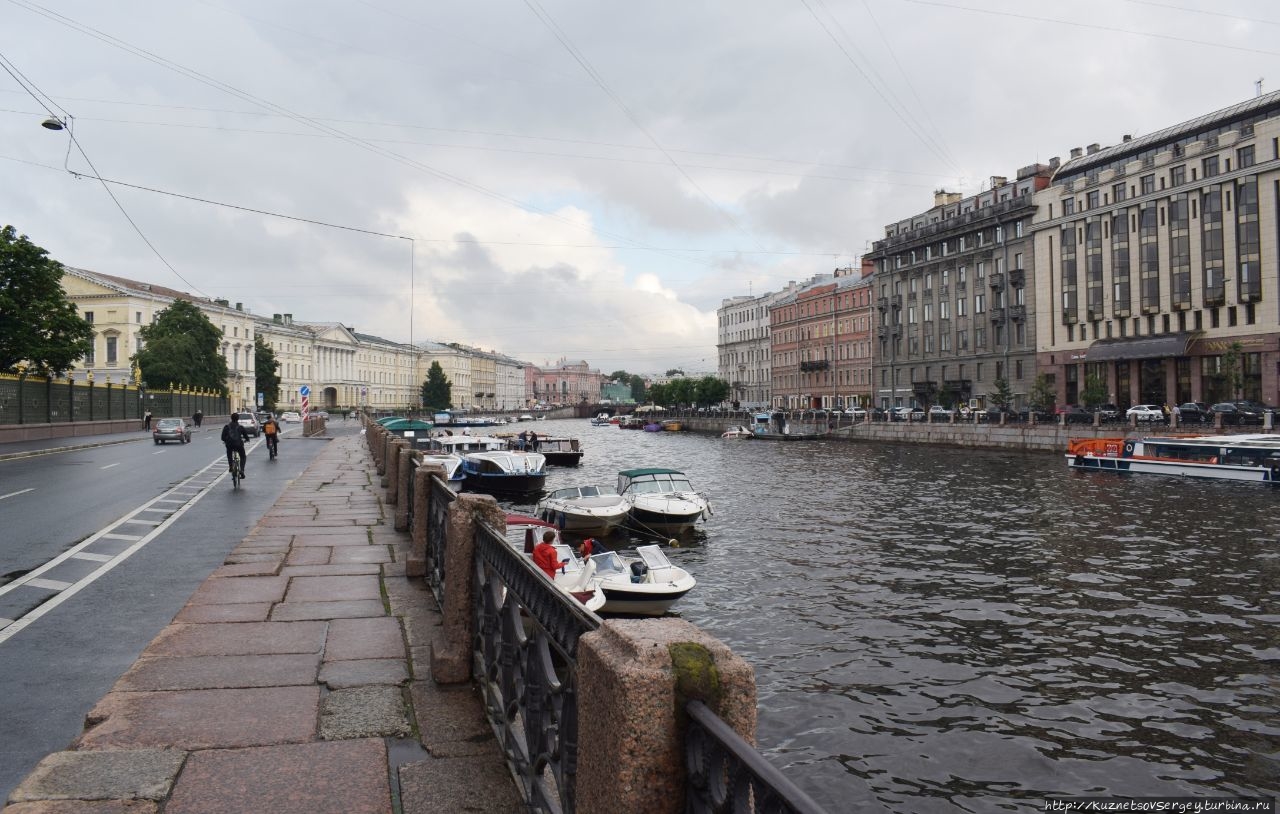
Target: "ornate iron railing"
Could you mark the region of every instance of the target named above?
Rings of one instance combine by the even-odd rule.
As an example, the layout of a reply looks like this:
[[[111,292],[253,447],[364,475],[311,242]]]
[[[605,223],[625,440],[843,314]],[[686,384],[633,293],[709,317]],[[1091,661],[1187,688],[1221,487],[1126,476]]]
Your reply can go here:
[[[744,814],[751,812],[774,814],[826,814],[820,806],[760,755],[756,749],[700,701],[692,700],[684,706],[690,720],[685,735],[685,754],[687,778],[685,811],[691,814]]]
[[[444,603],[445,579],[445,554],[449,507],[457,497],[448,484],[438,478],[432,477],[429,486],[430,492],[428,504],[427,531],[427,581],[441,607]]]
[[[578,746],[577,679],[576,664],[578,637],[599,627],[600,619],[538,575],[532,563],[519,553],[497,532],[483,525],[476,525],[473,590],[476,625],[475,675],[481,684],[489,720],[517,780],[522,784],[525,800],[533,811],[574,813]]]

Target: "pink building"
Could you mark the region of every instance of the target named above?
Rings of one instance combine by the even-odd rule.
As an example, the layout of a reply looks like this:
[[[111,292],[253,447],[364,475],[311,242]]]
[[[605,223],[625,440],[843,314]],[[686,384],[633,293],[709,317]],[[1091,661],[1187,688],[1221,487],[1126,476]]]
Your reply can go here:
[[[532,403],[559,404],[563,405],[574,404],[584,401],[595,402],[600,399],[603,385],[608,378],[599,371],[591,369],[585,360],[570,362],[563,358],[553,365],[549,363],[541,368],[530,365],[525,367],[527,399]]]

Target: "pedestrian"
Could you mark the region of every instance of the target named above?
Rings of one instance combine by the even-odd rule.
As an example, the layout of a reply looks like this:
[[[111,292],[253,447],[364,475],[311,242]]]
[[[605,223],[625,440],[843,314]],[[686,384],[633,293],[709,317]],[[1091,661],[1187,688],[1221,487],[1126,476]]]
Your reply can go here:
[[[538,436],[536,432],[529,432],[529,441],[530,447],[533,452],[538,452],[539,441]]]
[[[193,421],[196,427],[199,428],[201,427],[203,418],[203,412],[197,408],[193,416]]]
[[[554,546],[555,534],[553,530],[548,529],[543,534],[542,540],[535,546],[532,557],[534,564],[540,568],[553,582],[557,572],[561,567],[562,563]]]
[[[149,409],[144,412],[144,430],[151,430],[152,413]]]
[[[517,450],[522,451],[526,450],[528,439],[528,431],[521,431],[518,436],[517,445]]]

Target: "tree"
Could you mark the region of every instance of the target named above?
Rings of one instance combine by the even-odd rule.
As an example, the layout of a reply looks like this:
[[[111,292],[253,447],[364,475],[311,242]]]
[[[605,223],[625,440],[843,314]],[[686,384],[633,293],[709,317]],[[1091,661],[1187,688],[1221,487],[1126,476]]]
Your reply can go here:
[[[646,394],[646,386],[644,378],[638,375],[632,375],[630,379],[631,395],[633,400],[638,403],[644,402]]]
[[[693,404],[695,397],[695,382],[686,378],[677,378],[667,384],[667,390],[669,405],[681,406]]]
[[[669,391],[671,385],[662,384],[658,384],[649,388],[649,398],[654,404],[666,406],[672,402],[673,398]]]
[[[1243,347],[1241,343],[1237,341],[1230,344],[1226,352],[1221,359],[1220,373],[1231,400],[1237,400],[1241,398],[1240,394],[1243,386],[1242,353]]]
[[[1087,408],[1094,408],[1106,402],[1108,393],[1105,379],[1095,374],[1086,376],[1084,387],[1080,397],[1083,405]]]
[[[630,382],[631,374],[624,370],[617,370],[610,374],[609,379],[610,381],[621,382]]]
[[[729,384],[714,376],[707,376],[697,381],[695,388],[695,401],[700,406],[709,406],[723,402],[729,397]]]
[[[175,300],[170,306],[159,313],[153,323],[140,329],[142,348],[132,358],[141,371],[143,381],[151,388],[167,387],[172,384],[227,392],[228,365],[220,350],[222,334],[196,305],[184,300]]]
[[[256,392],[263,394],[263,408],[269,411],[275,411],[281,380],[278,370],[280,364],[276,359],[274,352],[264,341],[260,334],[255,339],[255,382]]]
[[[685,375],[683,370],[678,368],[673,368],[666,371],[665,375],[669,377],[676,376],[683,376]]]
[[[0,370],[13,372],[19,363],[26,363],[30,372],[41,375],[63,373],[92,349],[93,327],[78,314],[76,306],[68,300],[60,284],[63,273],[63,264],[48,258],[46,250],[30,242],[25,235],[18,236],[14,227],[5,225],[0,231]]]
[[[1008,381],[1003,378],[997,378],[994,383],[995,391],[988,393],[988,397],[994,406],[1001,408],[1007,408],[1012,400],[1012,393]]]
[[[1029,395],[1030,405],[1038,410],[1047,412],[1055,406],[1056,394],[1054,386],[1047,375],[1040,373],[1035,379]]]
[[[421,389],[421,397],[424,408],[433,411],[441,411],[451,407],[451,384],[438,361],[433,361],[429,369],[427,378],[423,383]]]

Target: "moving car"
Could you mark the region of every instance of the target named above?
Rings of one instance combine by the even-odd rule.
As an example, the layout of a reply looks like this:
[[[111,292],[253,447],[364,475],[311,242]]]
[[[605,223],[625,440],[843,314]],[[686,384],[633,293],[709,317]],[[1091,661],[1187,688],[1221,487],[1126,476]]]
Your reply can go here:
[[[282,422],[289,423],[297,423],[301,422],[301,415],[295,411],[288,411],[281,413],[280,418]]]
[[[1165,421],[1165,415],[1161,406],[1152,404],[1139,404],[1131,407],[1125,412],[1126,420],[1133,419],[1139,422],[1150,421]]]
[[[258,437],[261,432],[260,424],[255,416],[250,413],[240,413],[238,416],[238,423],[245,432],[254,437]]]
[[[162,418],[153,422],[152,432],[154,444],[159,445],[168,441],[178,441],[183,444],[191,442],[192,426],[183,418]]]
[[[1091,409],[1099,414],[1101,422],[1106,423],[1106,422],[1117,421],[1120,419],[1120,412],[1118,407],[1113,403],[1103,403]]]

